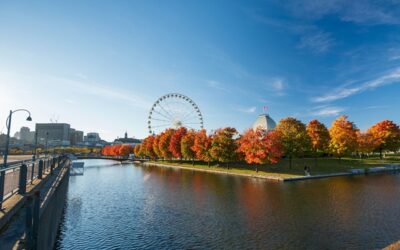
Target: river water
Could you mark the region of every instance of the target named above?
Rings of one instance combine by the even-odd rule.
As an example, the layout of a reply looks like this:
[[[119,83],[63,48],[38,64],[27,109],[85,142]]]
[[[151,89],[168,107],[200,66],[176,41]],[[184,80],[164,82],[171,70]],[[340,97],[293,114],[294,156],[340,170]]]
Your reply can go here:
[[[243,177],[229,176],[168,168],[136,166],[132,164],[122,165],[113,161],[97,160],[86,160],[85,165],[85,172],[83,176],[71,176],[70,180],[65,212],[57,245],[57,249],[210,249],[214,248],[237,249],[370,249],[381,248],[400,239],[400,174],[390,174],[350,177],[340,177],[291,183],[276,183],[263,180]]]

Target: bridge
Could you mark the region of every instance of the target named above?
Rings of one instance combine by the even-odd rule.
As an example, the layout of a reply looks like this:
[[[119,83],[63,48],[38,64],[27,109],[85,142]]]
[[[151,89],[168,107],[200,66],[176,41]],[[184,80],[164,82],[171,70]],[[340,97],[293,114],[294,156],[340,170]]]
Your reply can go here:
[[[80,160],[89,159],[97,159],[110,160],[122,162],[143,162],[148,161],[148,159],[134,158],[133,158],[126,156],[113,156],[95,155],[75,155],[76,158]]]

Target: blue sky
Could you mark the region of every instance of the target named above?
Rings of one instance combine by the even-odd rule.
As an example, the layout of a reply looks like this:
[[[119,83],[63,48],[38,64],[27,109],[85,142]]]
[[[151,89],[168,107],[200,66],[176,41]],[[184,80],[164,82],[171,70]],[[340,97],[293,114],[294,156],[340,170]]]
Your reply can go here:
[[[288,116],[294,116],[306,122],[316,117],[328,126],[339,114],[346,114],[362,130],[383,119],[391,119],[400,124],[400,1],[348,1],[342,0],[322,1],[131,1],[67,1],[55,3],[51,1],[0,1],[0,129],[5,132],[5,119],[9,109],[30,108],[34,122],[48,122],[53,118],[87,132],[98,131],[107,141],[122,135],[127,130],[130,136],[141,138],[147,135],[147,118],[150,107],[159,96],[173,91],[192,97],[202,111],[206,129],[212,129],[224,126],[233,126],[242,131],[253,123],[263,106],[268,106],[270,115],[277,121]],[[34,128],[34,123],[24,122],[25,114],[15,114],[13,132],[24,124]]]

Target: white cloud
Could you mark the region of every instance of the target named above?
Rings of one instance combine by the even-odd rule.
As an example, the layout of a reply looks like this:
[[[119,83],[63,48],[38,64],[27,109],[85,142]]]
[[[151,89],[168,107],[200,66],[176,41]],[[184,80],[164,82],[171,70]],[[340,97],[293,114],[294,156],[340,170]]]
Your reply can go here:
[[[329,117],[330,116],[337,116],[341,114],[341,113],[346,109],[342,107],[330,106],[321,106],[314,108],[310,113],[310,115],[315,116]]]
[[[277,79],[274,79],[271,85],[276,91],[281,91],[285,88],[286,84],[283,79],[279,78],[275,78]]]
[[[255,113],[257,109],[255,106],[251,107],[242,109],[239,109],[240,112],[249,113]]]
[[[231,92],[230,90],[226,88],[218,81],[212,80],[208,80],[207,83],[209,87],[222,91],[229,93]]]
[[[313,98],[313,102],[326,102],[333,101],[345,98],[368,90],[372,90],[379,87],[395,83],[400,82],[400,67],[399,67],[377,78],[355,86],[343,86],[338,88],[332,92],[328,94],[319,97]]]
[[[300,42],[298,46],[298,48],[305,48],[310,50],[316,53],[322,53],[328,51],[329,49],[333,44],[333,40],[331,37],[330,33],[329,33],[322,31],[318,31],[318,32],[306,34],[304,35],[300,38]]]
[[[326,1],[304,0],[300,1],[292,0],[285,3],[286,8],[294,15],[300,18],[312,19],[317,20],[329,15],[336,15],[341,21],[374,25],[379,24],[398,24],[400,23],[398,3],[392,0],[370,1],[366,0],[362,1],[334,0]]]
[[[151,107],[152,103],[146,100],[141,96],[130,93],[125,91],[126,92],[119,91],[114,88],[105,85],[101,85],[97,83],[91,83],[84,81],[79,81],[66,78],[54,77],[50,77],[53,81],[57,81],[63,84],[71,86],[71,90],[74,90],[82,94],[90,95],[99,97],[118,101],[126,103],[126,104],[145,109],[149,109]]]

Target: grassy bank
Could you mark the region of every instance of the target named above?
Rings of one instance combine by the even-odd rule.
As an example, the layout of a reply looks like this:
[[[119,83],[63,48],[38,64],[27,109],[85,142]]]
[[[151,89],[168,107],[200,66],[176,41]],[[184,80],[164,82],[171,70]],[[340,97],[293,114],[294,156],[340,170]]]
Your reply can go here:
[[[156,163],[160,163],[168,165],[175,165],[184,167],[197,168],[201,169],[249,175],[271,176],[281,178],[288,178],[304,176],[304,166],[306,165],[311,168],[311,175],[326,174],[330,174],[343,172],[347,172],[352,169],[357,168],[367,168],[387,165],[388,164],[400,164],[400,156],[392,156],[394,157],[389,157],[382,160],[377,157],[364,159],[350,158],[344,158],[340,159],[336,158],[321,158],[317,160],[317,165],[315,165],[315,160],[312,158],[298,158],[292,160],[292,168],[289,168],[289,159],[282,159],[278,164],[267,164],[258,166],[258,172],[257,174],[254,167],[244,163],[229,163],[229,171],[226,164],[222,164],[212,163],[209,168],[206,162],[196,161],[193,166],[191,161],[181,161],[177,160],[169,161],[153,161]]]

